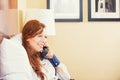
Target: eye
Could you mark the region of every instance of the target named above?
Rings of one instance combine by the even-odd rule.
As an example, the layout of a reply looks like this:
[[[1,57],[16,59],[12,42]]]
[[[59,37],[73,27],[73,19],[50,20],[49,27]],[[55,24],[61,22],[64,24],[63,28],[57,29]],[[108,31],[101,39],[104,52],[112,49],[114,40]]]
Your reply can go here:
[[[47,38],[47,36],[44,37]]]

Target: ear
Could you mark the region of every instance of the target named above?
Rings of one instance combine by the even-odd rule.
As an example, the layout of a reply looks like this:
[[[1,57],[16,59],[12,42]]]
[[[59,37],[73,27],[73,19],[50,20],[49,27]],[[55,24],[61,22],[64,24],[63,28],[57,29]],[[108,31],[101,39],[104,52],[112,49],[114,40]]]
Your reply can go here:
[[[26,41],[30,42],[32,39],[33,38],[28,38]]]
[[[30,38],[26,40],[26,41],[30,41]]]

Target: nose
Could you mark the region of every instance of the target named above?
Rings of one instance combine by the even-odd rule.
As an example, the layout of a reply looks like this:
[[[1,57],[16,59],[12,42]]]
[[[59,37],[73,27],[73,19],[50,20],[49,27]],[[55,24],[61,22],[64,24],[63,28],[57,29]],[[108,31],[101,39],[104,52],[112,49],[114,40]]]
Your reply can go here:
[[[47,42],[47,41],[46,37],[42,37],[41,42],[42,40],[42,44],[43,42],[45,46]]]

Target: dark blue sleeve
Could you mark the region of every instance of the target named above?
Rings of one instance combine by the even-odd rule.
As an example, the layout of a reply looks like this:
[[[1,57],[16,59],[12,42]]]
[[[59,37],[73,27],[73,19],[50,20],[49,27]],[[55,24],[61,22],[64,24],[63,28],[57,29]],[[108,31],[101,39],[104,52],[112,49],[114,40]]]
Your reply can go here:
[[[53,58],[49,59],[50,63],[55,67],[57,67],[60,63],[59,59],[54,55],[53,54]]]

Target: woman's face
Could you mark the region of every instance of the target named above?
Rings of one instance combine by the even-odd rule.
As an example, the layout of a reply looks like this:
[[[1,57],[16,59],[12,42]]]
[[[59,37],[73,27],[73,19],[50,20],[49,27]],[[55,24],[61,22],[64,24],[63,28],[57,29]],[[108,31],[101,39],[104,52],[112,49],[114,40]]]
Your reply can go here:
[[[33,49],[38,52],[41,52],[43,49],[44,44],[45,40],[45,36],[42,32],[42,34],[39,34],[32,38],[27,39],[27,40]]]

